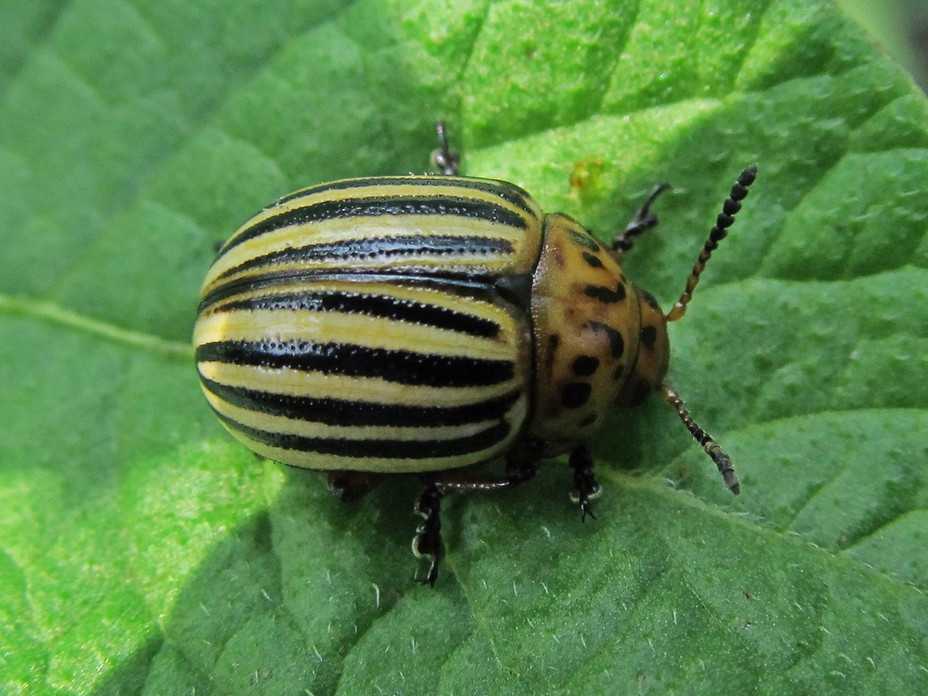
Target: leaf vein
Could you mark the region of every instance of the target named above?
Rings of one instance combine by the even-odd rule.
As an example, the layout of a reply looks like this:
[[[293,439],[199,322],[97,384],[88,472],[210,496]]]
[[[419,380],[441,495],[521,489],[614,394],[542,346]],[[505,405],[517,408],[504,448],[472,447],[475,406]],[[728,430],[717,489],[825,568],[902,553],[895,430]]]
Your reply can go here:
[[[23,296],[13,296],[0,293],[0,313],[17,314],[41,319],[50,323],[85,332],[118,343],[139,348],[169,357],[187,360],[192,359],[192,349],[188,344],[167,340],[151,334],[130,330],[67,310],[53,303]]]
[[[668,499],[685,506],[712,515],[730,526],[743,528],[763,537],[770,537],[781,543],[790,543],[789,539],[778,530],[762,526],[726,512],[722,509],[704,501],[688,491],[681,491],[663,485],[654,477],[636,477],[611,469],[604,469],[599,473],[602,478],[610,479],[616,485],[630,489],[645,490],[662,498]],[[903,587],[921,594],[917,587],[869,566],[852,557],[833,552],[815,544],[814,550],[836,560],[842,560],[864,572],[872,575],[895,587]],[[803,540],[801,548],[812,548]]]

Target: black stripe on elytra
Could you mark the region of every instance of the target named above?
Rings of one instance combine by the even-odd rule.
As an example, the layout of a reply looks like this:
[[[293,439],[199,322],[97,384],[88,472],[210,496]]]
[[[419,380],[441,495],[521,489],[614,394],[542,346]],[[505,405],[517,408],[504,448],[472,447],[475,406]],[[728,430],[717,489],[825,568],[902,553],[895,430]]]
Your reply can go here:
[[[342,426],[385,426],[418,427],[453,426],[502,418],[520,398],[522,391],[517,389],[500,396],[473,403],[454,406],[426,406],[380,403],[330,398],[319,398],[275,393],[222,384],[201,375],[200,380],[209,391],[232,405],[274,416],[280,416],[297,420]]]
[[[281,340],[267,339],[262,341],[232,341],[205,343],[196,349],[197,362],[211,361],[271,368],[286,368],[357,377],[381,378],[394,383],[440,387],[464,387],[493,385],[514,378],[513,361],[482,359],[459,356],[448,356],[402,350],[393,350],[341,343],[319,343],[302,340]]]
[[[283,449],[359,458],[416,459],[457,456],[485,450],[502,441],[508,436],[511,428],[507,422],[503,421],[471,435],[447,439],[425,440],[318,438],[261,430],[240,423],[217,411],[217,415],[232,428],[253,439],[271,446]]]
[[[620,282],[614,291],[605,286],[593,285],[587,285],[584,289],[584,294],[601,302],[609,304],[618,302],[622,300],[626,297],[625,285]]]
[[[505,239],[474,236],[428,235],[412,235],[414,236],[370,237],[284,249],[254,257],[221,273],[215,280],[219,280],[256,267],[318,261],[349,264],[370,259],[385,259],[408,256],[493,255],[507,255],[513,252],[512,242]]]
[[[584,405],[588,400],[591,394],[592,389],[590,383],[580,382],[569,382],[562,387],[561,394],[561,403],[567,408],[575,409]]]
[[[475,199],[455,196],[423,196],[378,196],[338,200],[322,201],[277,214],[263,220],[242,231],[238,236],[228,241],[217,257],[214,263],[231,249],[251,239],[290,226],[352,217],[409,215],[420,216],[459,216],[501,224],[521,229],[527,228],[525,220],[521,215],[494,203]]]
[[[657,329],[653,326],[647,326],[641,329],[640,334],[641,341],[644,346],[650,350],[654,350],[655,343],[657,336]]]
[[[530,215],[536,215],[525,201],[530,195],[518,186],[507,182],[489,179],[458,178],[440,176],[436,177],[373,177],[336,181],[300,190],[282,197],[276,201],[274,205],[281,205],[293,200],[328,191],[381,186],[451,186],[490,193],[518,207]]]
[[[493,276],[447,271],[438,272],[433,268],[426,268],[421,275],[408,271],[392,273],[387,268],[369,272],[350,272],[315,269],[295,269],[266,273],[256,276],[242,278],[217,286],[201,300],[198,310],[201,314],[212,305],[233,296],[288,284],[336,281],[345,282],[382,283],[434,288],[441,291],[481,299],[492,299],[495,290],[487,283],[492,282]]]
[[[291,311],[338,312],[384,318],[459,332],[472,336],[494,338],[499,335],[500,327],[495,321],[455,311],[448,308],[390,296],[349,292],[296,292],[274,295],[269,295],[231,302],[216,308],[215,313],[234,311]]]

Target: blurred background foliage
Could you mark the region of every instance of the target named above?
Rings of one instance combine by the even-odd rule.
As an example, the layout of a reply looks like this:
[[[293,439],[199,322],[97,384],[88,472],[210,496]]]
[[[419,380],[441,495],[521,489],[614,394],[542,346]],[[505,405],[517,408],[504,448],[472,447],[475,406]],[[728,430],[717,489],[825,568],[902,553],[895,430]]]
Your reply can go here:
[[[923,89],[928,88],[928,0],[837,0],[845,12],[867,29],[890,55],[905,66]]]

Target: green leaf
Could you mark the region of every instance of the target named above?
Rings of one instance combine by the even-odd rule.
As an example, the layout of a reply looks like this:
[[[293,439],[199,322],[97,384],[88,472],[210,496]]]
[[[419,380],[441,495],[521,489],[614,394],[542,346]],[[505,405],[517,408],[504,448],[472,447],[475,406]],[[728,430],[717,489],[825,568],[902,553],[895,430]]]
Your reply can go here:
[[[0,691],[13,694],[644,693],[924,693],[928,688],[928,440],[928,104],[909,79],[828,3],[814,0],[611,1],[584,3],[256,0],[242,3],[82,0],[8,4],[0,13],[0,218],[4,243],[0,274],[0,421]],[[345,176],[424,170],[437,117],[447,118],[469,174],[509,179],[531,190],[547,210],[568,212],[606,238],[625,221],[654,183],[668,179],[677,187],[658,203],[662,225],[637,243],[625,271],[670,306],[735,175],[753,161],[762,172],[738,221],[709,266],[685,321],[672,326],[672,379],[698,419],[727,447],[743,480],[743,494],[733,499],[673,414],[660,402],[614,415],[594,445],[605,493],[585,525],[567,499],[569,473],[556,461],[523,490],[449,500],[444,512],[448,557],[435,590],[415,584],[409,546],[417,481],[397,478],[352,507],[331,498],[319,476],[256,459],[222,432],[199,394],[188,344],[199,284],[217,243],[255,209],[295,187]]]

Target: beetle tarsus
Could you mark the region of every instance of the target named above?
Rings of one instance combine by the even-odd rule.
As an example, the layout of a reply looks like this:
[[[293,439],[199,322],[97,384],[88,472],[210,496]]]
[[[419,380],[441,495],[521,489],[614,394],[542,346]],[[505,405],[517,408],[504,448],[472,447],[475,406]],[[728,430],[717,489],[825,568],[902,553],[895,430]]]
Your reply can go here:
[[[429,566],[425,577],[420,581],[433,587],[438,577],[438,568],[444,552],[441,536],[440,503],[443,494],[436,482],[431,482],[424,489],[417,500],[415,507],[415,513],[423,518],[423,522],[417,528],[412,547],[414,555],[418,558],[426,557],[429,561]]]
[[[658,224],[658,216],[650,210],[651,206],[660,194],[671,189],[670,183],[661,183],[654,188],[622,232],[616,235],[612,245],[613,249],[620,255],[630,250],[634,243],[635,238]]]
[[[431,155],[431,161],[433,166],[440,170],[442,174],[450,176],[457,176],[459,171],[460,159],[460,154],[450,148],[447,132],[446,125],[443,120],[439,120],[436,124],[436,131],[439,143],[439,148],[435,149]]]
[[[593,460],[589,450],[585,445],[574,449],[570,456],[569,463],[574,472],[573,487],[570,493],[570,499],[580,507],[581,519],[583,522],[588,517],[596,520],[591,501],[600,495],[602,489],[593,472]]]

